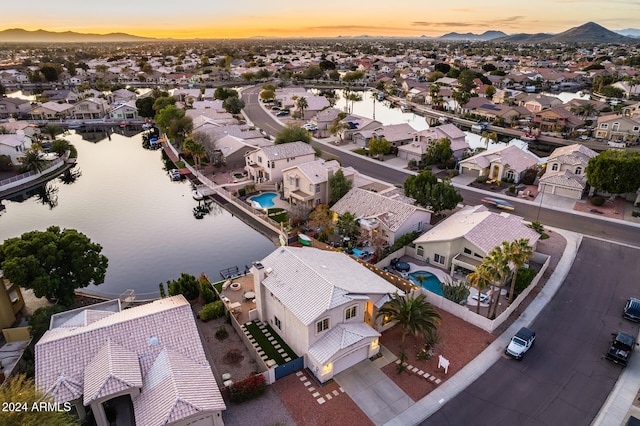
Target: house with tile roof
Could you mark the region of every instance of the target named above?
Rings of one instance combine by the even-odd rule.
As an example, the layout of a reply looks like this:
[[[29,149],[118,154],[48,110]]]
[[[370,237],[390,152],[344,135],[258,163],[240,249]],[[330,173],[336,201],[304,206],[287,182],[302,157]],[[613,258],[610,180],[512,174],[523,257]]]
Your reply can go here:
[[[579,117],[561,105],[534,113],[533,124],[542,132],[571,132],[585,125],[585,122]]]
[[[75,103],[71,112],[72,117],[76,119],[96,119],[105,118],[107,115],[108,105],[106,100],[99,98],[86,98]]]
[[[491,212],[486,206],[477,206],[466,206],[423,234],[413,241],[416,248],[416,257],[426,262],[451,271],[452,276],[456,268],[461,268],[467,271],[474,271],[476,267],[489,252],[504,241],[511,242],[522,238],[529,239],[529,245],[535,249],[540,234],[523,224],[523,218],[506,212],[497,213]]]
[[[538,157],[514,145],[499,147],[482,152],[459,162],[459,173],[476,176],[487,176],[491,179],[502,180],[509,180],[510,182],[517,183],[522,179],[525,171],[537,165],[539,161]]]
[[[129,101],[127,102],[118,104],[111,108],[108,112],[109,118],[122,120],[125,119],[135,119],[139,117],[138,113],[138,109],[136,105],[135,101]]]
[[[350,114],[343,118],[340,122],[348,125],[349,127],[343,131],[342,138],[347,141],[352,141],[355,133],[360,132],[366,130],[373,130],[381,127],[382,123],[376,120],[360,116],[354,114]]]
[[[49,101],[42,104],[34,106],[27,112],[27,116],[31,119],[36,120],[45,120],[65,118],[70,117],[74,108],[73,104],[61,103],[53,102]]]
[[[539,179],[538,190],[541,192],[568,197],[575,199],[581,199],[584,194],[588,190],[586,170],[589,160],[597,155],[597,153],[583,145],[579,144],[572,145],[556,148],[548,158],[545,174]]]
[[[443,138],[448,138],[451,142],[451,148],[455,159],[461,159],[465,151],[469,149],[469,145],[466,139],[466,134],[453,124],[449,123],[414,132],[412,142],[408,144],[399,147],[397,157],[409,160],[413,159],[419,162],[427,150],[429,145],[433,142]]]
[[[339,215],[349,212],[357,218],[366,221],[365,227],[373,228],[373,232],[382,233],[383,239],[392,246],[398,237],[411,232],[424,230],[430,225],[432,211],[413,204],[414,200],[398,193],[394,188],[377,192],[367,190],[356,187],[352,189],[332,206],[331,210]]]
[[[335,160],[330,160],[316,159],[316,160],[289,167],[283,169],[283,196],[290,204],[303,205],[307,207],[312,208],[320,204],[329,204],[329,178],[335,174],[338,170],[342,170],[345,178],[353,183],[356,175],[357,171],[351,167],[341,167],[339,163]]]
[[[59,404],[71,403],[82,419],[85,415],[89,407],[98,426],[110,425],[106,412],[114,409],[131,424],[150,426],[191,424],[219,426],[224,425],[221,414],[226,407],[201,343],[190,304],[181,294],[123,310],[118,299],[52,315],[50,328],[35,346],[35,376],[36,388]]]
[[[323,383],[352,366],[378,353],[380,332],[393,325],[381,319],[376,319],[377,311],[389,300],[389,295],[400,290],[344,253],[313,248],[284,246],[278,248],[251,268],[256,296],[256,308],[260,320],[270,325],[298,355],[304,357],[305,366]]]
[[[374,138],[379,139],[384,138],[394,147],[399,147],[413,141],[416,130],[407,123],[399,123],[401,124],[384,125],[374,129],[362,130],[353,133],[353,142],[362,147],[367,147],[370,140]]]
[[[269,146],[260,147],[245,154],[245,168],[250,179],[257,183],[272,183],[281,182],[283,175],[283,170],[288,167],[305,163],[314,160],[315,156],[315,152],[312,146],[302,141],[287,143]]]
[[[12,164],[16,165],[20,164],[25,156],[25,152],[31,147],[32,141],[30,137],[23,133],[19,133],[15,134],[0,134],[0,155],[5,155],[9,157]]]
[[[632,116],[627,116],[615,114],[603,116],[598,117],[594,137],[597,139],[617,142],[632,143],[640,141],[640,117],[636,118]]]
[[[23,99],[8,97],[0,97],[0,118],[21,118],[26,115],[27,112],[32,109],[31,103],[27,100]]]

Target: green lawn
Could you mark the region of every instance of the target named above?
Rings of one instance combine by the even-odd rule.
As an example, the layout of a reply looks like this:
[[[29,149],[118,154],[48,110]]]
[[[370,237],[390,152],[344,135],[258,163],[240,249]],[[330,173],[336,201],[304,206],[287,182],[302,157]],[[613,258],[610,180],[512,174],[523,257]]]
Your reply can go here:
[[[281,354],[277,352],[273,345],[254,322],[245,323],[246,328],[256,341],[260,347],[270,359],[272,359],[279,365],[285,364],[284,358]],[[294,351],[289,347],[271,327],[267,324],[265,328],[275,338],[275,342],[278,342],[288,356],[292,359],[298,358]]]

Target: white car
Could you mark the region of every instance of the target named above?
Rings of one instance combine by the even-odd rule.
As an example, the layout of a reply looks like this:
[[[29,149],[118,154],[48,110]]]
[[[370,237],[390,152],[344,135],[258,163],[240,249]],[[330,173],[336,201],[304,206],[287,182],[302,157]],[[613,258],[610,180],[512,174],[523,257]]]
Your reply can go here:
[[[301,126],[305,129],[309,131],[314,131],[318,130],[318,126],[316,124],[310,123],[308,123]]]

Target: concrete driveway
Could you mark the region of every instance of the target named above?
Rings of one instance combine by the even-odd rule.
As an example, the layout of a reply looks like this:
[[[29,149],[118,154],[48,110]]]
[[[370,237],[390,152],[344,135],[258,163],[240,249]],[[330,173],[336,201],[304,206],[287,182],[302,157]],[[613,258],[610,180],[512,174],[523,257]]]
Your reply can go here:
[[[383,424],[405,410],[415,402],[402,390],[372,362],[368,358],[334,377],[334,379],[369,418],[377,425]]]

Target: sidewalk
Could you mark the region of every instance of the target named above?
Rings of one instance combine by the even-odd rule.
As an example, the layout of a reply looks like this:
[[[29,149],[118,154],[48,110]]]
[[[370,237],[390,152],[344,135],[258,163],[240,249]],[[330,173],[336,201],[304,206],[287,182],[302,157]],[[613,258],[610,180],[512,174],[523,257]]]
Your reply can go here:
[[[553,228],[553,231],[560,234],[566,239],[567,243],[564,253],[555,270],[539,294],[530,304],[517,320],[507,329],[478,356],[456,374],[436,389],[385,424],[391,426],[402,426],[418,424],[440,409],[443,404],[452,399],[478,378],[492,365],[500,358],[503,350],[511,338],[521,327],[530,325],[558,290],[569,272],[573,263],[582,239],[582,235],[572,232]]]

